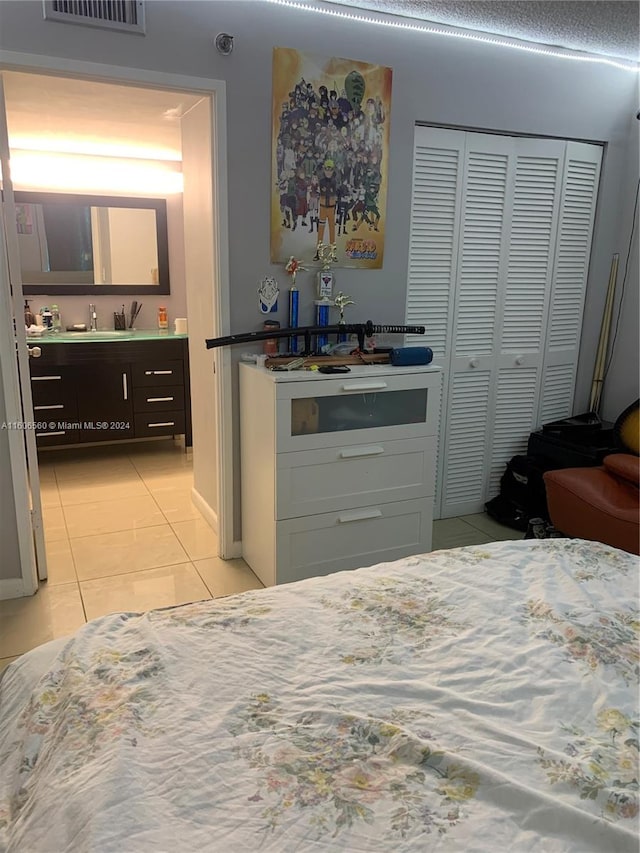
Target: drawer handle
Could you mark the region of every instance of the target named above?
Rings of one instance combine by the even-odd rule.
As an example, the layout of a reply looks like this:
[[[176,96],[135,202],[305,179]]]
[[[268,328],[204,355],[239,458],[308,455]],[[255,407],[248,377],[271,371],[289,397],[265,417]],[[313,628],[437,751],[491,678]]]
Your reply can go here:
[[[57,380],[61,380],[63,376],[57,375],[52,375],[50,376],[35,376],[31,377],[31,381],[42,381]]]
[[[62,430],[64,431],[41,432],[36,432],[36,437],[50,436],[61,435],[65,435],[66,431]]]
[[[342,390],[347,392],[352,391],[354,392],[383,390],[388,387],[386,382],[379,382],[377,383],[366,383],[342,384]]]
[[[173,374],[173,370],[146,370],[144,375],[171,375]]]
[[[364,520],[378,518],[382,516],[382,511],[378,509],[374,510],[364,510],[344,515],[338,516],[338,523],[347,523]]]
[[[159,422],[157,423],[149,423],[148,422],[147,427],[151,428],[154,427],[162,427],[175,426],[175,422]]]
[[[158,402],[173,401],[175,397],[171,396],[168,396],[164,397],[156,397],[146,398],[146,402],[150,403],[153,402]]]
[[[368,446],[370,447],[351,448],[340,451],[339,456],[341,458],[345,458],[362,457],[379,455],[385,452],[383,447],[375,446]]]
[[[128,390],[127,373],[123,371],[122,375],[123,391],[123,400],[126,401],[128,400]]]
[[[34,406],[34,411],[46,410],[57,409],[63,409],[65,404],[56,404],[54,405],[46,405]]]

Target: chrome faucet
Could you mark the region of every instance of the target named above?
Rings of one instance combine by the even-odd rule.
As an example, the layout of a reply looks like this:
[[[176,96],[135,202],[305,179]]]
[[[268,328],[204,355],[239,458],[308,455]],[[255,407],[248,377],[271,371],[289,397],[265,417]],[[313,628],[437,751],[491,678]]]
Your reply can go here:
[[[94,303],[90,303],[89,307],[90,317],[90,331],[97,331],[97,315]]]

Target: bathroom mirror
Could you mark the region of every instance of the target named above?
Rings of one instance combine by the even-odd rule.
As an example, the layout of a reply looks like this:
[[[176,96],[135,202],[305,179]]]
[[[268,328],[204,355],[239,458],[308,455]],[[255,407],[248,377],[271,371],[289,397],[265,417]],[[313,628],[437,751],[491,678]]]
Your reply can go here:
[[[166,203],[164,199],[130,198],[35,192],[15,192],[16,213],[23,288],[25,294],[61,295],[66,294],[106,295],[117,294],[166,294],[170,293],[169,276]]]

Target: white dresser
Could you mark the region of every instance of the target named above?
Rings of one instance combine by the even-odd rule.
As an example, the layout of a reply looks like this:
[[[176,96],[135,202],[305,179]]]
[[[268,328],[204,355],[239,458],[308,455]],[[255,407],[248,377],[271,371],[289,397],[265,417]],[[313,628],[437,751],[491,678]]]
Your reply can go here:
[[[322,374],[314,372],[275,372],[249,364],[240,364],[242,500],[243,557],[266,586],[363,566],[430,550],[435,487],[436,445],[441,379],[440,367],[395,367],[388,365],[353,366],[347,374]]]

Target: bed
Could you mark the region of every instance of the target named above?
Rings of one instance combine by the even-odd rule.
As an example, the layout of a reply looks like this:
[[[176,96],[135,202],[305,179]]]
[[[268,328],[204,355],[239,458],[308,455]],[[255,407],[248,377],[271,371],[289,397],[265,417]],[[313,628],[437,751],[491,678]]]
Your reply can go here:
[[[0,683],[0,850],[12,853],[120,853],[214,851],[445,851],[638,852],[638,558],[607,546],[579,540],[552,539],[508,542],[443,551],[279,587],[142,614],[123,613],[91,621],[73,636],[39,647],[11,664]]]

